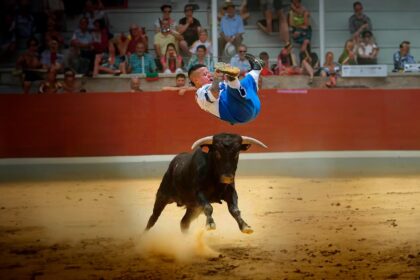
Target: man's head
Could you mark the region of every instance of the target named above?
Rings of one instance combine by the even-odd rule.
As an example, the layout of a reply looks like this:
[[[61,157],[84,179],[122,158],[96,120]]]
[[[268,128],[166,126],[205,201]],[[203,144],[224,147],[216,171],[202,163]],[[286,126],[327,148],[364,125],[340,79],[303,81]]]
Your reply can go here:
[[[49,48],[50,52],[55,53],[59,50],[58,49],[59,45],[57,40],[56,38],[52,38],[48,43]]]
[[[206,42],[208,38],[208,33],[206,29],[202,29],[199,34],[199,40],[202,42]]]
[[[161,33],[164,34],[168,34],[170,31],[170,25],[169,20],[165,19],[164,18],[161,22]]]
[[[205,65],[201,64],[196,64],[190,68],[188,72],[188,76],[190,80],[192,85],[197,88],[201,88],[203,85],[211,83],[213,81],[213,77],[211,73]]]
[[[401,41],[399,48],[400,46],[400,53],[404,55],[408,54],[410,51],[410,42],[408,41],[403,41],[402,43]]]
[[[259,54],[259,58],[263,60],[266,66],[270,65],[269,64],[269,57],[268,53],[264,51],[265,52],[262,52]]]
[[[132,24],[129,29],[130,35],[134,38],[135,38],[139,37],[141,33],[140,30],[139,26],[136,24]]]
[[[130,86],[131,90],[134,91],[140,91],[141,89],[140,90],[141,81],[139,77],[134,77],[131,79]]]
[[[71,68],[67,68],[66,70],[65,68],[64,74],[64,78],[65,82],[70,83],[74,82],[76,77],[76,73]]]
[[[206,55],[207,50],[205,46],[203,45],[199,45],[196,50],[197,56],[197,57],[201,59],[205,57]]]
[[[244,45],[240,45],[238,48],[238,53],[240,60],[245,60],[245,56],[247,52],[247,47]]]
[[[186,82],[186,78],[185,74],[181,73],[180,73],[176,75],[176,87],[184,87]]]
[[[145,51],[145,47],[144,43],[140,42],[138,44],[137,42],[136,49],[136,53],[138,56],[142,56],[143,55]]]
[[[162,5],[160,9],[161,9],[163,17],[161,18],[165,19],[169,19],[170,17],[170,15],[172,11],[172,6],[167,4],[163,4],[165,5]]]
[[[79,27],[81,31],[86,32],[88,28],[88,19],[86,17],[82,17],[79,22]]]
[[[186,4],[188,5],[185,5],[184,9],[184,13],[186,17],[192,17],[194,9],[194,5],[190,4]]]
[[[300,8],[301,6],[301,0],[292,0],[292,4],[297,8]]]
[[[29,38],[26,44],[27,44],[27,48],[31,51],[37,51],[39,46],[39,41],[35,38],[37,37],[32,37],[30,38]]]
[[[230,1],[226,1],[223,8],[224,8],[224,9],[226,13],[229,17],[234,17],[235,15],[235,5]]]
[[[356,16],[361,16],[363,13],[363,6],[361,2],[357,1],[353,3],[353,7],[354,13]]]

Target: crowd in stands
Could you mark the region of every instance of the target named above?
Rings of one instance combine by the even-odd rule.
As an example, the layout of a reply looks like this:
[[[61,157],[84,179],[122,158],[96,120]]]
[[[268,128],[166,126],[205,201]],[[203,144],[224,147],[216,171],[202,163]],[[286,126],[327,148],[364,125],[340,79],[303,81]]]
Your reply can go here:
[[[214,71],[212,47],[208,32],[194,15],[199,6],[192,3],[184,5],[184,16],[178,20],[172,17],[172,6],[166,3],[160,7],[161,15],[152,23],[155,33],[150,43],[145,28],[134,23],[127,27],[127,33],[112,34],[110,21],[101,0],[84,0],[84,8],[78,15],[79,23],[70,40],[66,41],[63,34],[73,30],[66,30],[64,6],[68,1],[59,0],[39,1],[48,4],[40,4],[34,8],[34,3],[28,0],[3,2],[1,22],[0,57],[6,57],[16,53],[20,54],[16,61],[16,74],[23,76],[23,89],[25,93],[29,92],[34,81],[43,80],[39,92],[45,93],[73,91],[84,91],[74,78],[79,74],[96,77],[100,74],[144,74],[152,77],[158,73],[175,73],[181,81],[183,74],[196,64],[205,64],[210,71]],[[293,0],[289,3],[283,0],[260,0],[261,10],[265,18],[256,24],[265,32],[272,33],[277,27],[284,47],[280,49],[275,64],[271,66],[268,52],[260,52],[259,57],[267,63],[262,72],[262,76],[273,75],[305,75],[309,77],[308,83],[312,83],[314,76],[318,75],[327,78],[326,86],[334,87],[341,65],[364,65],[377,64],[380,49],[375,40],[372,22],[364,12],[362,3],[357,1],[353,5],[354,14],[348,19],[349,37],[337,62],[332,52],[327,50],[324,64],[321,66],[317,54],[311,50],[312,31],[311,22],[311,12],[301,4],[301,0]],[[246,0],[239,8],[231,0],[225,0],[221,6],[219,17],[220,35],[218,39],[219,59],[241,69],[241,77],[251,68],[245,57],[247,46],[243,44],[245,33],[244,25],[249,17]],[[410,53],[410,42],[404,40],[393,57],[394,71],[401,71],[406,63],[417,63]],[[139,78],[135,76],[129,84],[133,92],[141,91]],[[166,90],[183,90],[189,87],[177,85]],[[63,75],[63,82],[57,82],[57,74]],[[153,45],[153,50],[149,50],[149,45]]]

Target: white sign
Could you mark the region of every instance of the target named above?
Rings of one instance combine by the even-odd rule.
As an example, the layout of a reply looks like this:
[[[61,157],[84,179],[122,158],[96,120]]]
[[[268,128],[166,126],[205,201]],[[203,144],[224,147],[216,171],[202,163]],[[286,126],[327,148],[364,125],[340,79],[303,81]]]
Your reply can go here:
[[[387,77],[388,74],[387,65],[342,65],[342,77]]]
[[[404,72],[420,72],[420,64],[405,64],[404,67]]]

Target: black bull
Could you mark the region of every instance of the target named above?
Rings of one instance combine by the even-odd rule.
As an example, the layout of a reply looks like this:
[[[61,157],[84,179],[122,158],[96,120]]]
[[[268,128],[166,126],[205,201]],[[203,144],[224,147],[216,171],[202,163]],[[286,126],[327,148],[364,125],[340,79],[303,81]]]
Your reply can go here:
[[[248,234],[253,232],[250,226],[242,219],[238,205],[238,197],[235,187],[235,175],[240,151],[248,150],[253,143],[266,148],[264,144],[253,138],[231,134],[224,133],[203,138],[195,142],[192,147],[193,153],[182,153],[176,156],[171,162],[163,178],[157,193],[152,215],[149,219],[146,230],[149,230],[156,222],[166,205],[171,203],[176,202],[178,206],[186,206],[186,212],[180,223],[182,232],[186,232],[189,228],[191,221],[197,217],[200,213],[204,212],[206,219],[206,226],[208,230],[214,230],[216,226],[212,216],[213,209],[211,203],[222,203],[222,199],[227,203],[229,211],[237,222],[241,231]],[[207,153],[201,149],[205,147],[209,148]]]

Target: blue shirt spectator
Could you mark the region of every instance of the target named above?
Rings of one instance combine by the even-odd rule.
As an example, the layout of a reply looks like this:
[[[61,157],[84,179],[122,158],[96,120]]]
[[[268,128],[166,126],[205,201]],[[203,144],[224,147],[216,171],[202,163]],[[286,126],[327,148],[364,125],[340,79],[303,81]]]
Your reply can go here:
[[[231,58],[230,63],[232,66],[237,67],[240,69],[241,76],[245,76],[246,73],[251,70],[251,67],[249,62],[245,57],[245,55],[247,51],[247,47],[244,45],[240,45],[238,49],[238,54],[237,54]]]
[[[150,54],[146,53],[145,52],[145,47],[143,43],[139,42],[136,46],[136,52],[130,55],[129,62],[129,72],[137,74],[145,73],[143,74],[157,72],[156,65],[156,64],[153,58]]]
[[[404,70],[404,65],[407,64],[415,64],[416,62],[413,56],[409,53],[410,51],[410,42],[407,41],[403,41],[400,45],[400,50],[394,53],[393,58],[394,67],[394,71]]]
[[[235,36],[233,35],[244,33],[244,27],[242,19],[239,15],[235,14],[233,17],[226,15],[223,17],[220,24],[222,33],[227,36]]]

